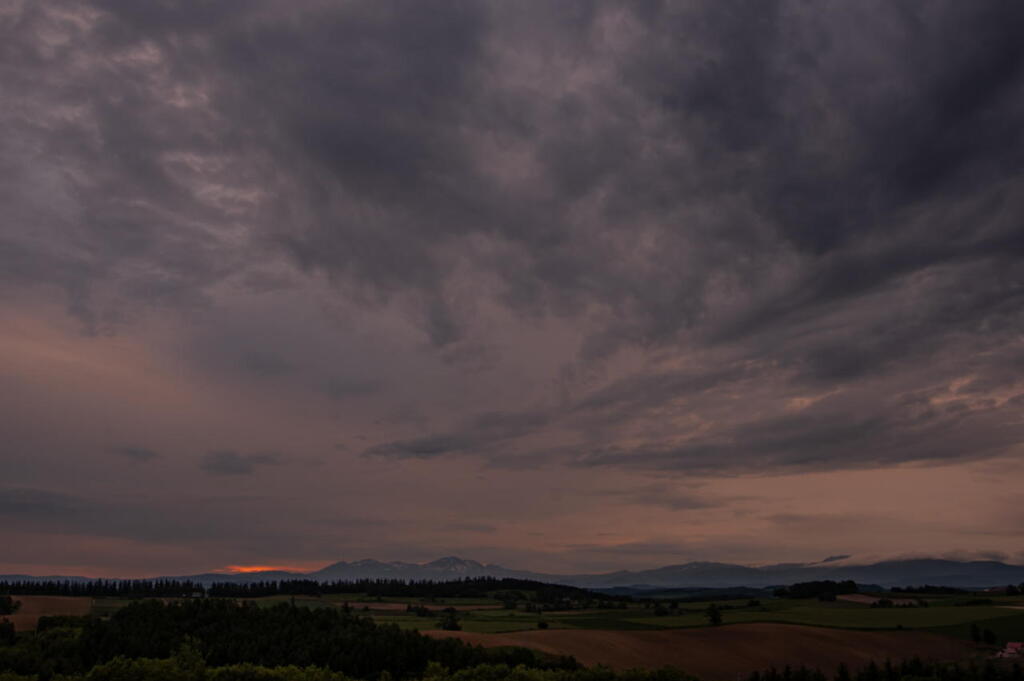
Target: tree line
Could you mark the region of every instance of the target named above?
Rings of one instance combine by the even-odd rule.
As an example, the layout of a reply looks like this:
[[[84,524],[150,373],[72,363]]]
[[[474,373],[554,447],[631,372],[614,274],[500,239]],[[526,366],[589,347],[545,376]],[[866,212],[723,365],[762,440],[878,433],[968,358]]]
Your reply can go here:
[[[236,598],[253,598],[284,595],[364,594],[370,598],[399,597],[434,599],[457,598],[494,598],[552,604],[571,602],[629,602],[632,597],[601,594],[576,587],[510,578],[477,577],[449,581],[381,579],[341,580],[323,582],[309,579],[265,580],[241,583],[228,581],[205,584],[196,581],[171,579],[95,580],[38,580],[0,581],[0,594],[138,598],[147,597],[177,597],[200,596]]]
[[[154,597],[179,597],[206,593],[202,583],[185,580],[161,579],[143,579],[121,580],[96,579],[94,580],[30,580],[0,581],[0,594],[17,595],[45,595],[87,597],[112,597],[131,598]]]
[[[860,587],[852,580],[837,581],[829,580],[820,580],[793,584],[787,587],[780,587],[775,589],[773,594],[777,597],[790,598],[817,598],[821,600],[834,600],[837,595],[858,593]]]
[[[932,585],[925,584],[920,586],[910,586],[893,588],[893,592],[913,594],[942,595],[946,595],[967,594],[967,590],[955,587]]]
[[[207,590],[207,595],[240,598],[279,595],[319,595],[353,593],[364,594],[372,598],[387,597],[440,599],[451,598],[507,598],[541,602],[578,601],[583,600],[630,601],[631,597],[600,594],[576,587],[512,578],[476,577],[449,581],[384,579],[341,580],[324,582],[313,580],[275,580],[240,583],[213,583]]]

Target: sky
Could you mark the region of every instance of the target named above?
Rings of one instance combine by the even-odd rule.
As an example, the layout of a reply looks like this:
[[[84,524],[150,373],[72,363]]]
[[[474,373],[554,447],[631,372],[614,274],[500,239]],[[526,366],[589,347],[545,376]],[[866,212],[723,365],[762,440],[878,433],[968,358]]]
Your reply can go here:
[[[274,1],[0,0],[0,564],[0,573],[130,576],[181,574],[254,565],[310,569],[344,559],[427,561],[447,554],[545,572],[591,572],[708,560],[743,563],[923,556],[1024,561],[1024,4],[1011,0],[737,1]]]

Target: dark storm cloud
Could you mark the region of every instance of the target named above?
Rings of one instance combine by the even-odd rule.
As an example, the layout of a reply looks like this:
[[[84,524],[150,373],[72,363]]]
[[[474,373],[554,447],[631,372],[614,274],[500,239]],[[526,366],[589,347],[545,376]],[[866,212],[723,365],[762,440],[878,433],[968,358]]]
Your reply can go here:
[[[610,434],[609,421],[647,425],[649,415],[711,412],[698,400],[737,390],[746,392],[750,418],[731,412],[726,424],[684,426],[639,445],[581,443],[542,451],[580,463],[670,469],[827,468],[991,456],[1008,451],[1024,435],[1009,403],[998,400],[948,401],[928,392],[939,376],[969,375],[1010,388],[1017,380],[1012,339],[1021,332],[1024,289],[1020,190],[1024,146],[1017,121],[1024,112],[1022,52],[1014,35],[1024,24],[1020,5],[849,8],[763,3],[755,9],[731,3],[695,4],[634,13],[650,40],[635,43],[616,66],[631,77],[627,89],[604,88],[592,116],[606,116],[601,134],[630,149],[642,139],[686,147],[677,154],[658,150],[641,163],[623,153],[591,187],[606,203],[585,238],[573,242],[576,254],[559,253],[557,241],[517,262],[531,291],[550,284],[548,295],[512,296],[537,302],[570,296],[610,306],[615,313],[582,347],[587,361],[622,347],[692,341],[720,351],[711,368],[634,375],[584,395],[564,414],[552,409],[551,420]],[[621,257],[601,252],[600,238],[636,227],[655,205],[668,216],[691,205],[712,204],[714,217],[672,217],[656,228],[659,248],[633,270],[622,270]],[[486,453],[507,435],[481,441],[481,432],[469,426],[423,439],[378,446],[374,452]],[[792,413],[772,413],[774,403],[830,388],[847,392]],[[638,130],[607,114],[624,106],[660,121],[654,129]],[[989,38],[983,44],[962,39],[965,24]],[[734,294],[716,307],[715,282]],[[560,130],[569,142],[584,133]],[[547,168],[555,184],[559,166]],[[777,385],[774,395],[756,386]],[[687,247],[701,256],[685,258]]]
[[[374,311],[397,305],[453,374],[533,362],[538,349],[505,344],[510,325],[555,321],[580,334],[564,400],[498,397],[448,427],[377,434],[368,455],[427,459],[458,453],[531,466],[550,459],[580,465],[703,471],[858,467],[908,461],[967,459],[1005,454],[1024,437],[1018,417],[1024,300],[1024,89],[1024,7],[1019,3],[747,3],[711,0],[691,3],[254,3],[228,9],[213,3],[28,4],[3,18],[2,79],[10,102],[0,112],[8,133],[0,146],[0,198],[8,208],[0,234],[0,281],[11,287],[54,286],[89,333],[116,331],[152,310],[188,314],[237,283],[249,293],[287,290],[326,277],[339,297]],[[307,359],[302,332],[260,332],[278,318],[250,324],[206,317],[210,340],[189,359],[211,375],[227,367],[266,381],[301,375],[310,391],[347,402],[386,390],[379,366],[327,370]],[[273,458],[216,451],[200,464],[209,473],[246,476]],[[431,402],[435,385],[409,380],[416,401]],[[505,327],[482,321],[488,306],[510,315]],[[615,362],[632,352],[649,360],[625,370]]]
[[[250,475],[256,472],[257,468],[261,466],[276,465],[280,463],[280,457],[272,454],[243,454],[232,451],[216,451],[204,455],[200,463],[200,468],[210,474],[227,476]]]
[[[483,27],[480,7],[467,3],[420,3],[413,7],[390,2],[332,7],[311,6],[289,22],[259,21],[255,31],[226,32],[216,44],[218,65],[238,81],[228,106],[248,107],[257,102],[259,117],[271,122],[273,136],[278,160],[286,164],[299,193],[278,208],[308,214],[295,216],[273,236],[305,269],[326,271],[333,277],[352,278],[373,298],[385,297],[398,290],[415,289],[422,302],[422,325],[432,341],[442,346],[455,340],[459,332],[437,292],[444,274],[430,246],[467,231],[470,216],[482,211],[473,169],[458,136],[468,99],[473,97],[466,85],[478,61]]]

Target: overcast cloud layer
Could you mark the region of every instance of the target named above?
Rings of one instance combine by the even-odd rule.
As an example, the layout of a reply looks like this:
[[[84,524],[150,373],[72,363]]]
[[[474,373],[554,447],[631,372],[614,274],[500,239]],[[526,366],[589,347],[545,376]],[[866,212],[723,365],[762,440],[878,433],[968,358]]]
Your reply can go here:
[[[835,554],[991,555],[1023,562],[1024,316],[1024,5],[1018,2],[371,2],[6,2],[0,3],[0,539],[0,571],[81,570],[105,575],[195,570],[250,563],[303,566],[366,557],[418,560],[450,553],[550,571],[612,568],[693,560],[812,560]]]

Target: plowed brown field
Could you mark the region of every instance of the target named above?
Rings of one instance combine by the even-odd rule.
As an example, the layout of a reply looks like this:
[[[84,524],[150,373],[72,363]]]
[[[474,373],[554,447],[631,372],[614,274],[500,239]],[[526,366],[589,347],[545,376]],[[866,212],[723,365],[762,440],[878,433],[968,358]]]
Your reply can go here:
[[[585,665],[603,664],[617,669],[636,668],[657,668],[668,665],[677,667],[708,681],[731,681],[742,675],[771,666],[802,665],[833,671],[841,662],[855,668],[872,661],[898,660],[918,656],[925,659],[944,660],[960,659],[972,653],[970,644],[935,634],[909,631],[868,632],[774,623],[747,623],[713,627],[654,631],[542,630],[497,634],[438,631],[422,632],[435,637],[453,636],[470,643],[486,646],[522,646],[557,655],[571,655]]]
[[[14,600],[20,601],[21,605],[16,614],[4,616],[14,624],[16,631],[35,630],[39,616],[47,615],[87,615],[92,607],[93,599],[86,597],[42,596],[13,596]]]

